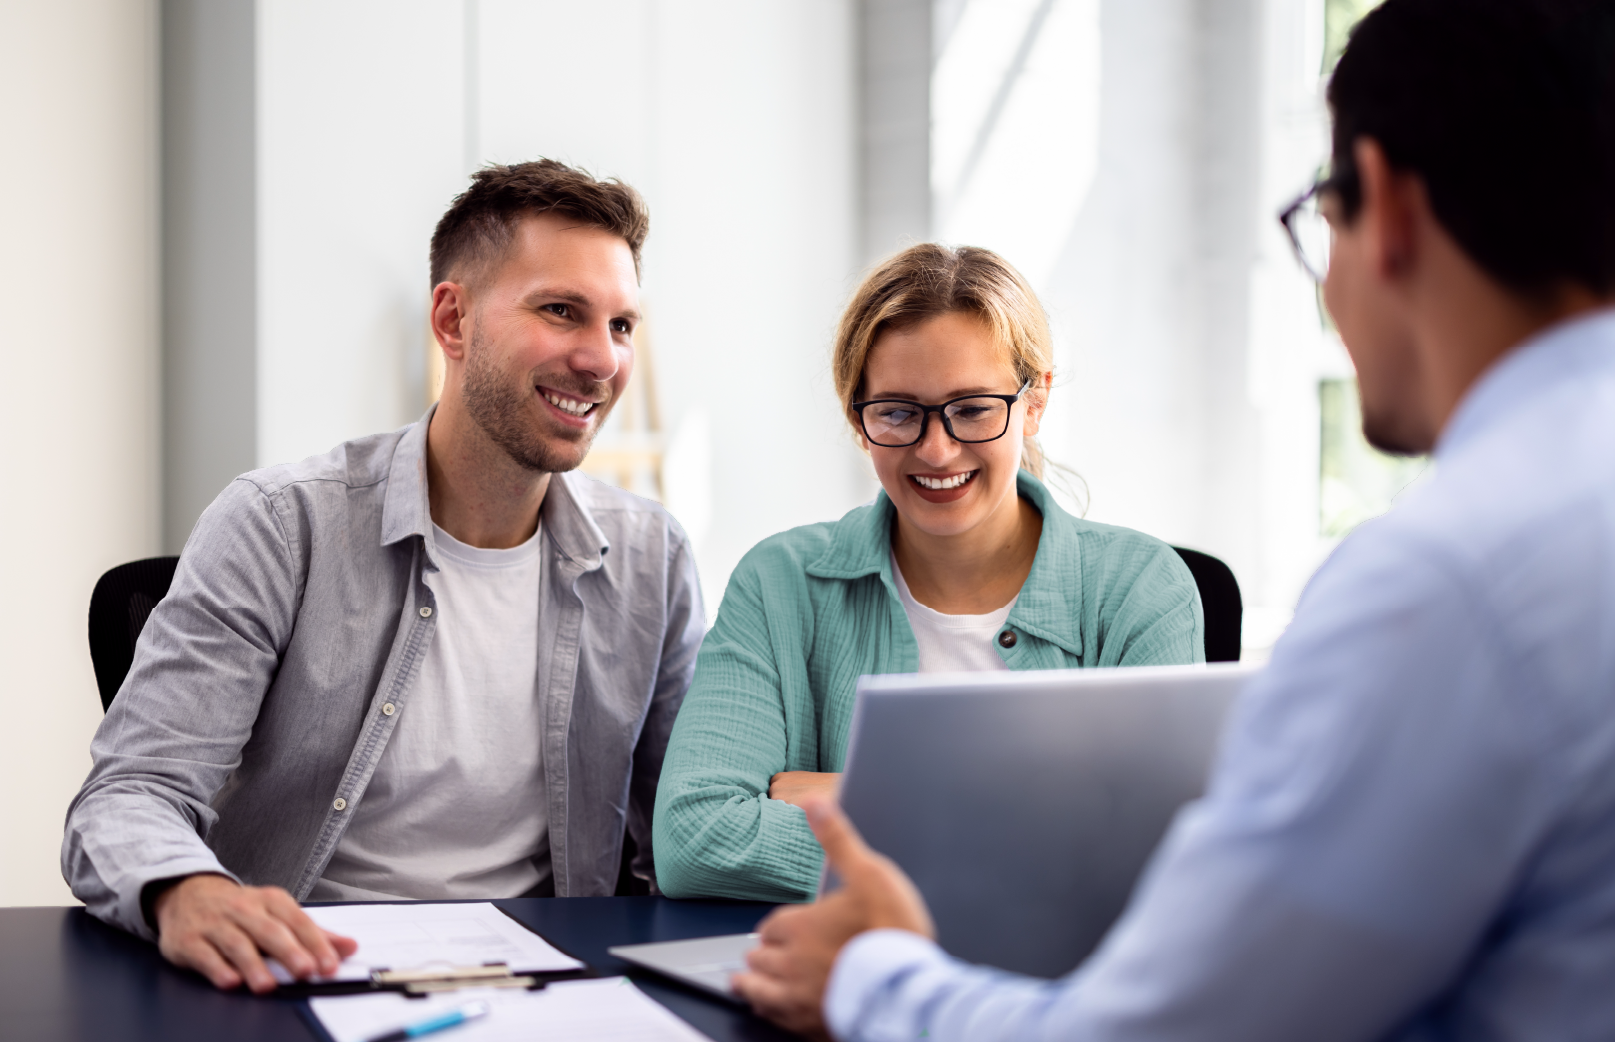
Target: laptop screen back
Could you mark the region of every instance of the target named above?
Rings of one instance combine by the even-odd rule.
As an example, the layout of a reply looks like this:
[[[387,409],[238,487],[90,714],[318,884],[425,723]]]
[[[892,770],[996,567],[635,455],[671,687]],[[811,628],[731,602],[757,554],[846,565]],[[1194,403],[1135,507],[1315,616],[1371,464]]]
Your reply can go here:
[[[1179,808],[1202,793],[1226,712],[1254,668],[1238,664],[980,674],[867,676],[861,679],[839,801],[871,846],[892,858],[912,877],[931,909],[943,949],[965,960],[1050,978],[1070,972],[1093,950],[1123,910],[1134,884]]]

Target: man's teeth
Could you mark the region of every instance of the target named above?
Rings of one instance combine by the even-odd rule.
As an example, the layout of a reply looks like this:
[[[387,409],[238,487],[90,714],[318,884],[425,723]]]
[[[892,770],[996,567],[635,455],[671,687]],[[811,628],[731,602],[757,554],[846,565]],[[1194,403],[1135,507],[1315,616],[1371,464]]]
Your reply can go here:
[[[543,396],[551,404],[570,414],[581,416],[586,414],[594,407],[595,403],[565,398],[552,394],[546,391],[542,391]]]
[[[972,478],[976,472],[973,471],[944,478],[936,478],[923,475],[911,475],[915,481],[925,488],[932,490],[944,490],[959,487]]]

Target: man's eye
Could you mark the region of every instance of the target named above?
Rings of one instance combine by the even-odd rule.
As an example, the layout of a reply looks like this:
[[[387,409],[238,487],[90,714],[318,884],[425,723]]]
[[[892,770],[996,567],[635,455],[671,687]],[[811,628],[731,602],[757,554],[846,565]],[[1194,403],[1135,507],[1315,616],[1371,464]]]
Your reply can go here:
[[[569,317],[569,305],[562,303],[553,303],[544,306],[544,309],[549,311],[559,317]]]
[[[613,331],[622,334],[627,334],[632,333],[628,321],[619,319],[612,322],[612,327]]]

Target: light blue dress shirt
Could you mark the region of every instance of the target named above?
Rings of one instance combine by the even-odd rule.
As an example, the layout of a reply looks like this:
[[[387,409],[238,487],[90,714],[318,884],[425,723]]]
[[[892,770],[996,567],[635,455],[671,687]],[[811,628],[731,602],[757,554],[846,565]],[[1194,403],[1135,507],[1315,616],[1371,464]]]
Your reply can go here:
[[[1615,1038],[1615,311],[1563,323],[1503,358],[1469,392],[1439,440],[1435,478],[1345,540],[1311,582],[1269,666],[1235,711],[1207,796],[1178,817],[1119,924],[1084,966],[1060,982],[1036,981],[961,964],[915,935],[886,930],[857,937],[836,961],[825,1012],[837,1037],[860,1040],[1050,1040],[1274,1042],[1345,1040],[1582,1040]]]

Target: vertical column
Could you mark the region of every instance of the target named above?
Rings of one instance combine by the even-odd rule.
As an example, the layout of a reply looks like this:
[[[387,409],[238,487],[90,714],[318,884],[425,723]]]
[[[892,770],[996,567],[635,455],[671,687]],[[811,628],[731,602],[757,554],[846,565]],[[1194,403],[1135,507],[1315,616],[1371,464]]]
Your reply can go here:
[[[167,553],[178,553],[198,515],[234,476],[255,466],[257,310],[255,0],[162,0],[163,224],[163,545]]]
[[[1257,411],[1250,394],[1253,285],[1260,259],[1261,233],[1271,218],[1262,205],[1263,120],[1263,0],[1197,0],[1193,14],[1193,75],[1190,81],[1190,149],[1194,320],[1198,334],[1192,374],[1199,425],[1194,496],[1204,505],[1187,537],[1222,557],[1236,571],[1247,604],[1265,603],[1266,545],[1274,535],[1262,510],[1262,480]]]
[[[105,568],[157,552],[159,544],[159,369],[157,345],[157,0],[55,0],[49,3],[0,3],[0,38],[10,43],[0,69],[0,130],[8,157],[0,167],[0,281],[8,290],[7,322],[0,329],[0,367],[5,373],[5,405],[0,413],[0,545],[5,547],[5,589],[0,601],[0,783],[0,905],[57,904],[69,899],[57,861],[66,806],[89,769],[88,742],[102,714],[86,642],[89,593]]]
[[[933,0],[863,0],[859,10],[861,111],[860,201],[862,224],[861,261],[871,263],[914,241],[926,241],[932,235],[932,204],[930,180],[930,87],[933,51]]]

